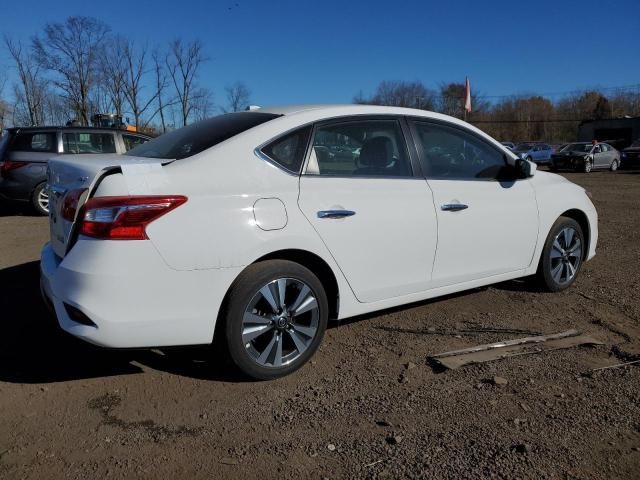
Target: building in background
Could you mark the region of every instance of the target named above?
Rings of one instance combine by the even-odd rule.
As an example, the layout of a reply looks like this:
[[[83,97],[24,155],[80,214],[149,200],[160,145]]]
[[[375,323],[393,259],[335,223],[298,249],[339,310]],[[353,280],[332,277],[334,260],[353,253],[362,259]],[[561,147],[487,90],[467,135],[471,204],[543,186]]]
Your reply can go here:
[[[592,120],[585,120],[580,123],[578,129],[578,141],[584,141],[588,142],[593,140],[604,141],[612,145],[619,150],[628,146],[634,141],[640,138],[640,117],[629,117],[623,118]]]

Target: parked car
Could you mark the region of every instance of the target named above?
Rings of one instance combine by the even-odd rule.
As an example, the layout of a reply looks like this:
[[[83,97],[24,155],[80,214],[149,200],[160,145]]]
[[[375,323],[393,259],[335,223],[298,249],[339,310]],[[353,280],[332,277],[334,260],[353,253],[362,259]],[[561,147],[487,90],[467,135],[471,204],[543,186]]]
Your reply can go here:
[[[4,200],[29,202],[35,211],[42,215],[47,215],[49,198],[46,188],[46,173],[48,160],[53,156],[62,155],[66,157],[77,154],[121,154],[136,146],[148,141],[150,137],[146,135],[113,129],[98,129],[90,127],[32,127],[28,128],[9,128],[0,143],[0,198]]]
[[[502,145],[506,147],[510,150],[514,150],[516,145],[512,142],[502,141],[504,142],[500,142]]]
[[[607,143],[578,142],[569,144],[560,151],[552,155],[550,169],[552,170],[569,169],[588,173],[595,169],[608,169],[614,172],[620,165],[620,153]]]
[[[550,162],[551,157],[553,150],[550,145],[538,143],[519,143],[513,150],[520,158],[539,164],[546,164]]]
[[[222,115],[173,131],[119,156],[58,157],[49,161],[51,192],[50,241],[41,252],[41,285],[46,303],[52,307],[63,330],[94,344],[119,348],[206,344],[219,339],[238,368],[250,377],[269,379],[289,374],[309,360],[319,346],[329,319],[345,318],[533,274],[550,291],[564,290],[575,281],[584,262],[594,257],[598,234],[597,212],[584,189],[555,174],[535,170],[537,165],[519,158],[482,131],[460,120],[426,111],[391,107],[349,105],[264,109]],[[359,147],[358,154],[338,164],[327,157],[327,138]]]
[[[628,147],[623,149],[620,154],[621,160],[620,168],[636,168],[640,167],[640,140],[639,138]]]

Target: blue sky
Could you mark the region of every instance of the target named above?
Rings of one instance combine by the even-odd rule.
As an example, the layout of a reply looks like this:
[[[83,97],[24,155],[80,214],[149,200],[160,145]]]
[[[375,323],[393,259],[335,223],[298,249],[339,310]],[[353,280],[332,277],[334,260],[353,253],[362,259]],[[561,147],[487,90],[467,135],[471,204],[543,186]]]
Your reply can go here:
[[[443,81],[463,81],[468,74],[473,88],[486,95],[559,92],[594,87],[610,87],[640,83],[640,0],[580,1],[431,1],[379,0],[271,1],[242,0],[202,1],[197,0],[63,1],[31,0],[11,3],[10,8],[2,8],[1,32],[26,41],[47,22],[60,21],[71,15],[94,16],[110,25],[114,31],[150,44],[165,43],[176,37],[202,39],[210,60],[202,70],[200,82],[213,90],[215,103],[223,103],[223,87],[237,80],[243,80],[252,90],[252,101],[257,104],[320,103],[349,102],[360,89],[366,96],[383,79],[420,80],[434,89]],[[7,68],[10,64],[6,52],[0,48],[0,67]]]

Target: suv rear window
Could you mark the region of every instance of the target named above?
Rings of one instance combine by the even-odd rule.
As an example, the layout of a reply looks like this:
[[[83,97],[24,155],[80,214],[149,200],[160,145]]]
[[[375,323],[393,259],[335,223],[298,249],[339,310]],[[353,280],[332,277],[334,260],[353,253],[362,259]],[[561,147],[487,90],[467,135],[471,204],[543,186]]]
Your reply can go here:
[[[216,116],[165,134],[142,145],[136,147],[127,152],[126,155],[165,159],[180,159],[190,157],[243,132],[280,116],[275,114],[256,112],[237,112]]]
[[[31,152],[57,152],[56,132],[19,132],[16,135],[11,144],[10,151]]]

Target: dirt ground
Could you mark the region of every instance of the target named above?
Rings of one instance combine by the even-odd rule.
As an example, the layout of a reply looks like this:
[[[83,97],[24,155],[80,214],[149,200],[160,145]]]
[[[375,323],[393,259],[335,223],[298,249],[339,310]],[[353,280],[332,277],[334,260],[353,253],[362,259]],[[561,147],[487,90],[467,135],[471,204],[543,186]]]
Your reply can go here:
[[[309,478],[469,478],[640,479],[640,364],[590,373],[591,369],[640,358],[640,172],[568,174],[568,178],[590,189],[600,216],[600,238],[597,257],[586,265],[575,286],[559,294],[542,293],[526,282],[514,281],[347,321],[331,327],[315,359],[289,378],[256,384],[237,378],[218,362],[212,362],[208,348],[193,348],[156,351],[106,351],[64,335],[46,313],[38,292],[39,247],[48,239],[47,220],[5,208],[0,215],[0,478],[226,478],[230,479]],[[488,333],[486,328],[552,333],[572,328],[591,334],[606,344],[523,356],[440,373],[426,363],[427,355],[472,345],[521,337],[523,333]],[[507,385],[495,385],[494,376],[505,378]]]

